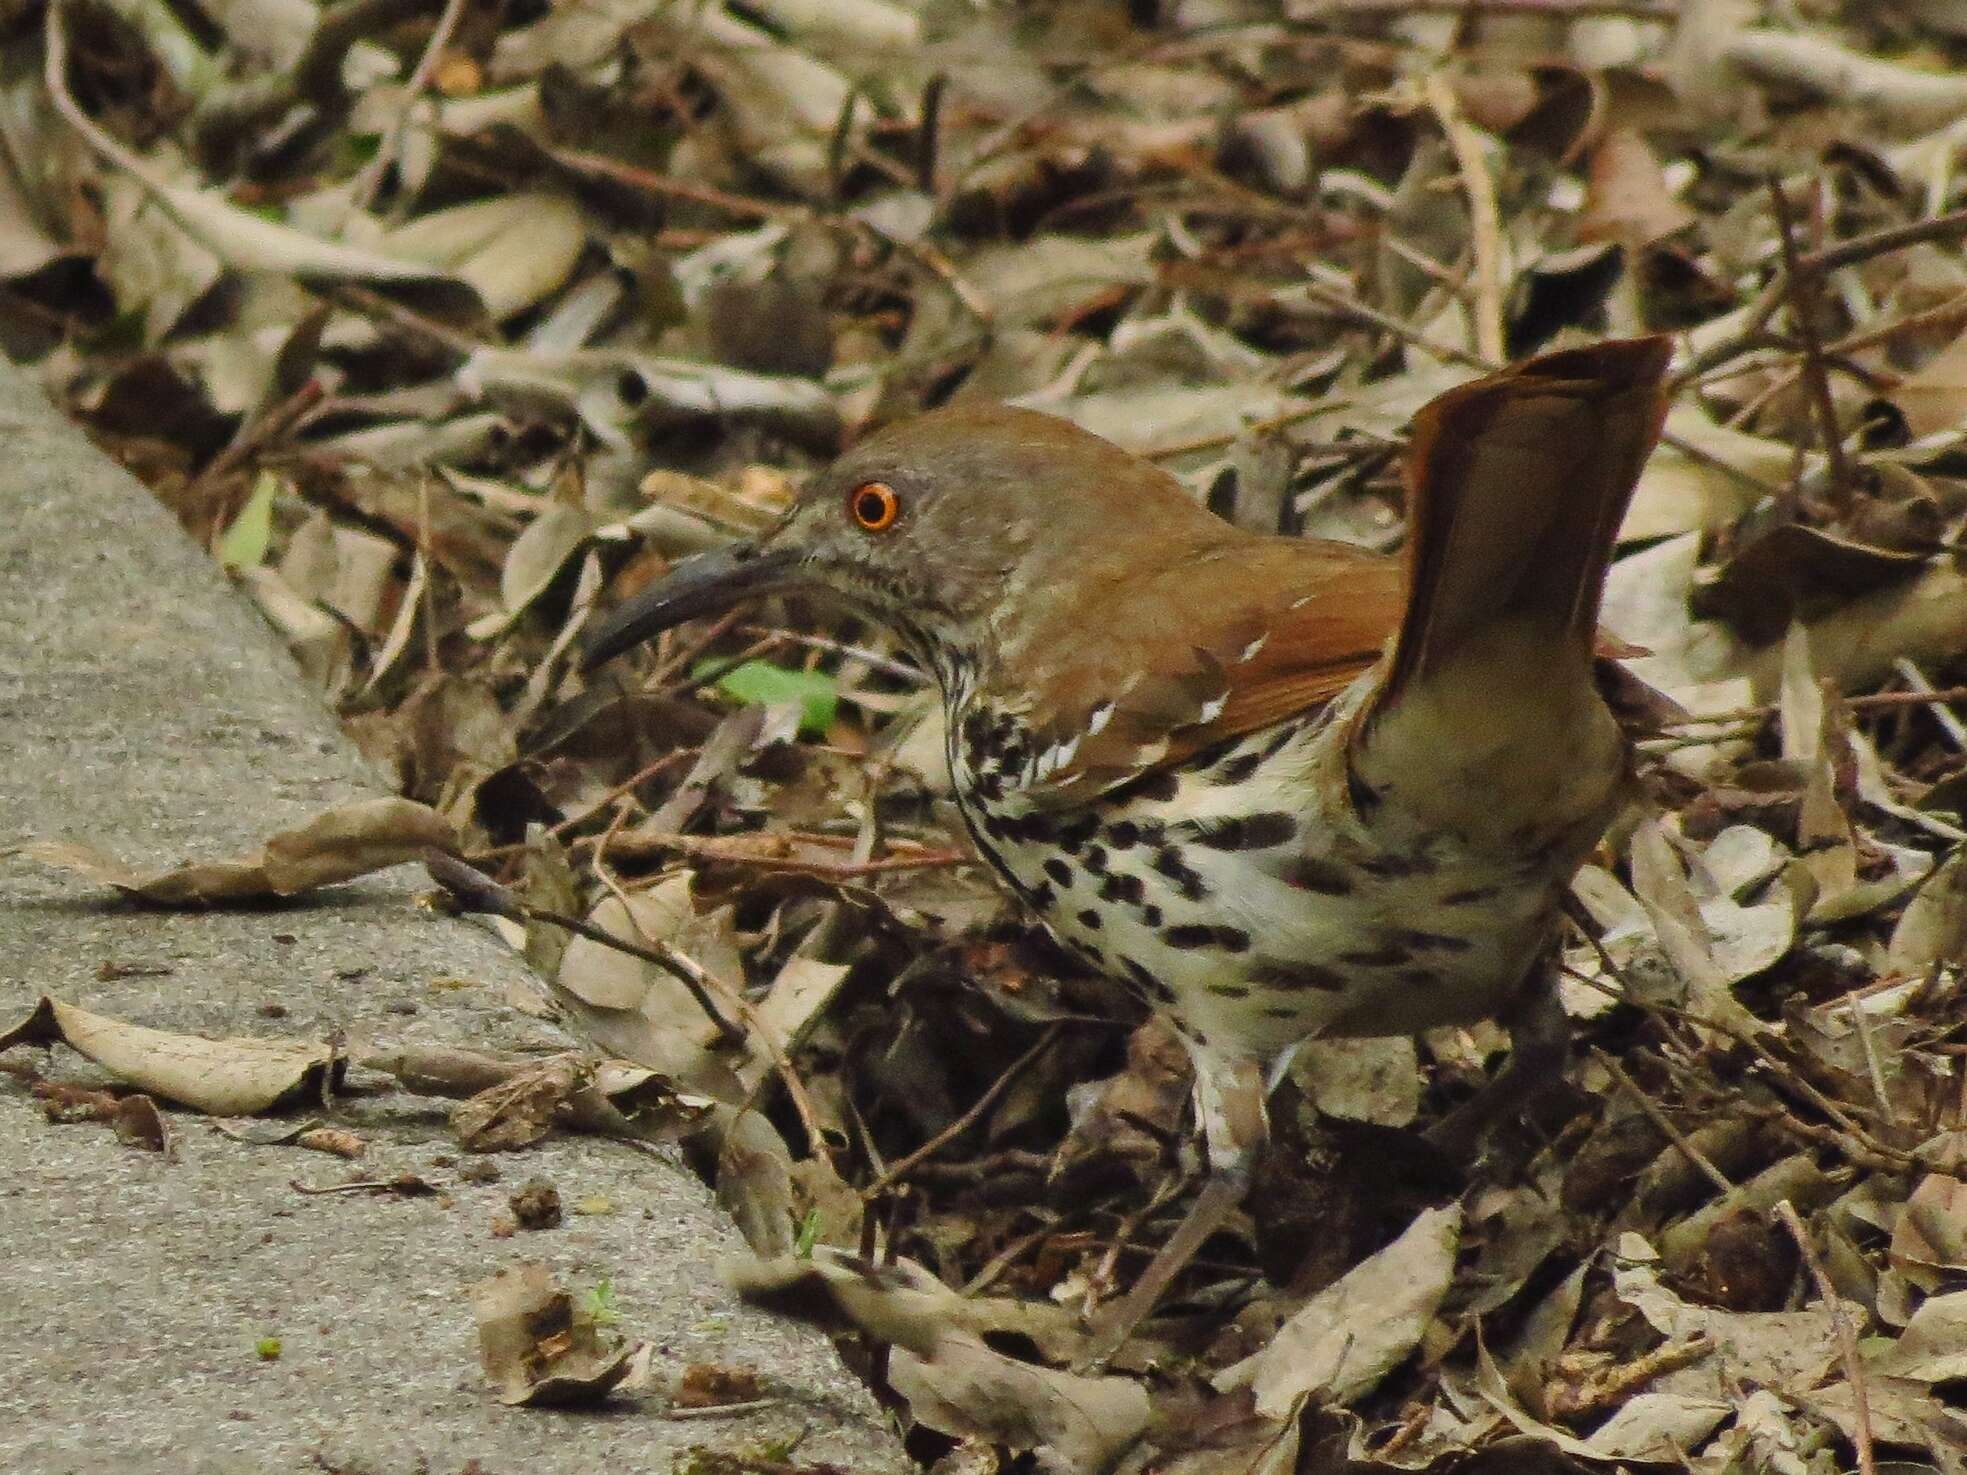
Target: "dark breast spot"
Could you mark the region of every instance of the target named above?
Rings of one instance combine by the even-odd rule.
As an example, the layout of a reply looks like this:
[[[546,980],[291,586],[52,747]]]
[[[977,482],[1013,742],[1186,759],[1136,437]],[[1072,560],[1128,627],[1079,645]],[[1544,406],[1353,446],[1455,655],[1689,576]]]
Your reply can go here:
[[[1354,888],[1353,876],[1345,867],[1331,860],[1307,855],[1295,858],[1286,870],[1284,879],[1292,886],[1324,895],[1341,896],[1350,894]]]
[[[1243,816],[1234,816],[1212,821],[1190,822],[1186,827],[1196,844],[1215,850],[1236,851],[1269,848],[1287,843],[1296,836],[1297,825],[1289,814],[1279,811],[1269,811]]]
[[[1369,817],[1381,801],[1381,794],[1362,779],[1349,765],[1346,771],[1347,790],[1354,812],[1361,817]]]
[[[1339,954],[1339,961],[1353,966],[1374,968],[1395,967],[1407,963],[1412,955],[1406,948],[1388,944],[1372,949],[1358,949]]]
[[[1085,928],[1090,931],[1099,931],[1103,924],[1103,918],[1098,911],[1092,908],[1084,908],[1077,913],[1077,921]]]
[[[1163,911],[1158,905],[1150,903],[1142,908],[1142,921],[1148,928],[1159,928],[1162,924],[1164,917]]]
[[[1276,732],[1267,740],[1258,755],[1259,761],[1264,761],[1274,756],[1298,734],[1300,727],[1295,723],[1287,722],[1280,725]]]
[[[1250,975],[1266,987],[1286,991],[1301,991],[1340,992],[1347,987],[1345,974],[1330,966],[1313,963],[1295,963],[1276,959],[1260,958],[1249,968]]]
[[[1145,994],[1163,1003],[1172,1003],[1174,998],[1173,991],[1155,975],[1131,958],[1121,960],[1126,973]]]
[[[1213,770],[1209,777],[1211,784],[1223,786],[1234,786],[1244,783],[1252,776],[1263,761],[1263,754],[1256,752],[1247,752],[1228,759]]]
[[[1144,883],[1139,876],[1118,873],[1107,875],[1098,892],[1099,899],[1139,906],[1144,896]]]
[[[1179,924],[1165,929],[1161,935],[1169,946],[1184,950],[1213,948],[1234,953],[1248,951],[1252,939],[1247,931],[1224,924]]]
[[[1404,947],[1414,951],[1432,951],[1452,953],[1468,952],[1474,944],[1465,937],[1416,929],[1396,929],[1385,933],[1389,945]]]
[[[1080,861],[1088,873],[1096,876],[1105,874],[1107,869],[1107,851],[1099,845],[1091,845],[1086,850]]]
[[[1431,873],[1436,869],[1436,862],[1421,853],[1402,854],[1386,852],[1360,860],[1359,869],[1377,878],[1396,879]]]
[[[1213,996],[1236,1000],[1246,999],[1250,992],[1249,987],[1225,983],[1214,983],[1207,985],[1206,991]]]
[[[1109,825],[1105,831],[1105,837],[1110,846],[1117,851],[1127,849],[1141,842],[1141,826],[1132,820],[1122,820]]]
[[[1207,889],[1199,873],[1187,864],[1178,847],[1165,845],[1157,851],[1152,863],[1154,870],[1175,883],[1181,895],[1188,900],[1201,900],[1207,896]]]
[[[1072,880],[1071,869],[1063,859],[1055,856],[1047,859],[1044,863],[1043,868],[1047,876],[1060,886],[1070,886]]]
[[[1173,772],[1164,770],[1148,774],[1125,788],[1124,793],[1127,798],[1151,802],[1165,802],[1173,799],[1179,791],[1179,780]]]
[[[1476,905],[1495,899],[1500,893],[1500,888],[1493,886],[1478,886],[1448,893],[1440,898],[1440,904],[1447,906]]]
[[[1069,854],[1077,854],[1100,828],[1100,821],[1096,814],[1086,813],[1075,816],[1058,827],[1055,837],[1056,843]]]

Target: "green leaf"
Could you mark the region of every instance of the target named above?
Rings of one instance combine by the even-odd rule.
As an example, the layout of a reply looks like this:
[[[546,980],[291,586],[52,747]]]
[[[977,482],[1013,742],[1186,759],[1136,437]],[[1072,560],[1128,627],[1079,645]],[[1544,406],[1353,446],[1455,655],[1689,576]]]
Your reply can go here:
[[[762,660],[751,660],[725,673],[716,682],[717,688],[737,700],[749,704],[799,704],[801,711],[800,732],[807,737],[823,737],[833,722],[839,700],[834,679],[828,673],[785,668]],[[695,673],[700,677],[720,664],[715,658],[697,663]]]
[[[280,481],[272,472],[262,471],[257,477],[251,494],[245,505],[219,538],[215,551],[222,565],[229,569],[255,568],[263,562],[271,541],[273,500]]]
[[[797,1228],[794,1249],[795,1258],[805,1260],[811,1260],[822,1223],[820,1211],[816,1206],[804,1216]]]

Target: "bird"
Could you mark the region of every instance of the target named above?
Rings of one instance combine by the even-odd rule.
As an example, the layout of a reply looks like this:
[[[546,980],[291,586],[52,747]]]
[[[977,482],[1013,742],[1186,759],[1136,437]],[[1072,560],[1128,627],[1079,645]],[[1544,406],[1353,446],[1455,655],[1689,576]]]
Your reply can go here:
[[[815,593],[890,628],[936,680],[955,804],[979,855],[1068,952],[1117,980],[1168,1021],[1192,1058],[1207,1172],[1185,1217],[1132,1286],[1094,1314],[1095,1361],[1117,1349],[1244,1198],[1267,1135],[1266,1097],[1294,1050],[1309,1038],[1394,1035],[1496,1017],[1512,1029],[1511,1061],[1486,1092],[1438,1123],[1430,1139],[1462,1153],[1509,1103],[1561,1071],[1568,1042],[1551,961],[1567,884],[1635,790],[1634,747],[1613,706],[1619,672],[1597,627],[1604,581],[1620,523],[1662,426],[1670,340],[1652,335],[1557,350],[1451,388],[1414,416],[1406,461],[1407,537],[1399,557],[1332,540],[1250,532],[1216,517],[1165,470],[1061,418],[1024,408],[956,403],[878,431],[810,480],[778,523],[757,537],[685,561],[614,609],[586,638],[587,670],[676,624],[774,593]]]

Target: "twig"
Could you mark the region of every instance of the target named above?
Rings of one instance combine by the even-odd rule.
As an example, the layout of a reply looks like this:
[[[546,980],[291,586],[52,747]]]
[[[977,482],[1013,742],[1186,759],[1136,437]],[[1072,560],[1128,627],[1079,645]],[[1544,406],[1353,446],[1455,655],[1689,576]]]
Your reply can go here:
[[[242,429],[234,441],[218,453],[193,481],[188,495],[193,496],[238,469],[257,452],[287,435],[321,404],[325,396],[325,387],[318,378],[311,376],[290,395],[266,409]]]
[[[1824,274],[1912,244],[1967,234],[1967,209],[1900,226],[1886,228],[1798,256],[1795,269],[1806,274]],[[1765,341],[1766,326],[1785,299],[1785,281],[1780,278],[1764,287],[1744,310],[1741,325],[1733,336],[1696,354],[1671,378],[1671,387],[1676,390],[1706,378],[1719,367]],[[1832,353],[1843,353],[1867,345],[1865,333],[1831,346]],[[1917,322],[1923,315],[1917,314],[1878,332],[1883,336]],[[1933,311],[1954,310],[1956,302],[1950,302]]]
[[[1715,1349],[1716,1341],[1712,1334],[1698,1331],[1682,1342],[1668,1342],[1633,1359],[1608,1365],[1573,1388],[1557,1387],[1549,1395],[1548,1416],[1573,1421],[1621,1403],[1657,1378],[1697,1362]]]
[[[1876,693],[1845,698],[1846,705],[1859,710],[1942,704],[1967,701],[1967,685],[1935,689]],[[1738,723],[1767,719],[1777,714],[1776,704],[1765,704],[1665,722],[1662,726],[1675,729],[1699,726],[1731,726]]]
[[[1937,699],[1939,694],[1914,662],[1902,656],[1894,659],[1894,668],[1911,689],[1906,695],[1926,697],[1931,704],[1931,714],[1956,748],[1967,750],[1967,727]]]
[[[738,626],[739,633],[754,636],[772,636],[781,642],[799,645],[863,663],[885,674],[919,685],[925,684],[932,679],[919,667],[868,648],[831,638],[757,625]]]
[[[1830,1317],[1854,1403],[1854,1441],[1860,1475],[1878,1475],[1873,1443],[1867,1378],[1857,1343],[1856,1332],[1804,1226],[1789,1200],[1783,1199],[1774,1210],[1798,1248]]]
[[[1914,244],[1967,235],[1967,207],[1963,209],[1896,227],[1888,227],[1801,255],[1797,263],[1798,269],[1811,274],[1823,274]]]
[[[1637,1086],[1613,1058],[1601,1049],[1594,1047],[1591,1054],[1657,1129],[1662,1132],[1677,1150],[1723,1194],[1731,1193],[1735,1186],[1665,1115]]]
[[[1475,289],[1474,322],[1477,350],[1484,359],[1499,363],[1505,355],[1502,278],[1502,233],[1493,179],[1484,159],[1479,137],[1461,116],[1459,104],[1442,71],[1433,70],[1426,77],[1423,91],[1450,145],[1469,206]]]
[[[547,836],[562,840],[568,832],[597,817],[610,805],[675,763],[700,751],[697,747],[680,747],[649,764],[628,779],[612,787],[587,808],[565,818],[548,829]],[[531,841],[521,841],[468,853],[464,858],[474,866],[524,853],[533,847]]]
[[[1502,364],[1453,345],[1441,343],[1408,324],[1320,282],[1311,279],[1295,284],[1296,289],[1339,315],[1379,329],[1436,358],[1486,372],[1495,372]],[[1718,455],[1671,431],[1662,433],[1659,441],[1696,463],[1710,468],[1762,496],[1774,495],[1776,490]],[[1669,394],[1686,378],[1684,374],[1668,382]],[[1779,306],[1780,297],[1772,299]]]
[[[462,16],[466,0],[445,0],[444,7],[403,91],[401,106],[379,139],[376,152],[352,179],[348,187],[348,198],[352,210],[367,210],[387,171],[394,162],[417,102],[427,88]]]
[[[752,836],[722,837],[658,833],[617,834],[609,846],[611,854],[637,860],[669,850],[693,859],[834,879],[849,879],[900,871],[948,868],[977,863],[974,853],[956,850],[928,850],[867,860],[836,862],[759,853],[749,848],[758,832]]]
[[[720,980],[685,955],[659,942],[654,943],[692,971],[701,987],[715,991],[721,1000],[743,1018],[758,1046],[764,1050],[783,1084],[807,1135],[812,1153],[838,1175],[810,1095],[789,1059],[748,999],[738,990]],[[603,861],[603,853],[598,851],[590,869],[622,906],[626,916],[633,922],[632,900]]]
[[[1680,7],[1671,0],[1327,0],[1315,18],[1322,20],[1351,16],[1401,15],[1433,13],[1544,17],[1554,19],[1618,16],[1672,23],[1681,15]]]
[[[881,1176],[861,1191],[862,1201],[870,1201],[884,1193],[909,1174],[911,1170],[934,1155],[974,1125],[1026,1068],[1057,1040],[1062,1026],[1056,1023],[1048,1028],[1032,1046],[1006,1068],[983,1094],[963,1113],[918,1148],[891,1164]]]
[[[579,918],[535,906],[458,859],[433,850],[425,852],[424,863],[432,878],[466,911],[501,916],[513,921],[545,923],[650,963],[679,979],[727,1044],[745,1045],[746,1032],[726,1018],[710,997],[710,988],[729,998],[736,992],[712,977],[701,966],[667,944],[642,945],[620,938]]]
[[[781,205],[734,194],[694,181],[656,173],[616,159],[578,149],[559,148],[549,151],[554,161],[574,171],[654,196],[681,199],[753,220],[797,221],[810,218],[812,213],[802,207]]]
[[[1836,417],[1817,320],[1822,298],[1820,269],[1803,267],[1795,237],[1795,213],[1780,181],[1772,176],[1768,182],[1784,264],[1782,283],[1792,325],[1802,348],[1802,376],[1819,424],[1819,437],[1826,457],[1832,506],[1843,510],[1855,488]]]

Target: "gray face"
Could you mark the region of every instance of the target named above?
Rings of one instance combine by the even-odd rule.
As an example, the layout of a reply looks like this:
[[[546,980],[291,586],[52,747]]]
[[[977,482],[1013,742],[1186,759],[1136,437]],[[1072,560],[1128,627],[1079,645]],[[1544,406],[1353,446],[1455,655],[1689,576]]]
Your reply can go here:
[[[811,482],[782,522],[753,542],[691,560],[617,610],[589,639],[585,658],[590,667],[682,620],[715,613],[745,599],[792,590],[831,594],[858,612],[889,624],[929,657],[939,648],[974,652],[989,643],[998,613],[1024,595],[1016,581],[1054,576],[1037,566],[1047,538],[1063,520],[1092,515],[1089,490],[1138,476],[1140,467],[1116,447],[1059,419],[1030,411],[993,406],[936,411],[891,429],[845,455]]]
[[[928,416],[848,454],[809,484],[787,519],[760,541],[763,550],[794,550],[800,582],[833,593],[863,613],[895,623],[910,635],[955,636],[954,625],[974,620],[1002,600],[1007,581],[1029,549],[1036,529],[1028,510],[1033,478],[1042,470],[996,436],[982,433],[967,416]]]

